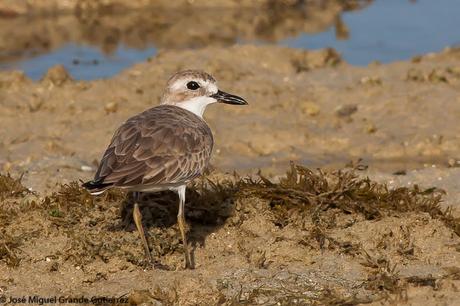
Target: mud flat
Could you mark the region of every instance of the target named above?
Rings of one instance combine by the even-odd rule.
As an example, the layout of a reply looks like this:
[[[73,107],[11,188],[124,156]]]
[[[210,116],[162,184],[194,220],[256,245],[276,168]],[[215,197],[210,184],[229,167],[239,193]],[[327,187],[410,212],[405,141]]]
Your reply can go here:
[[[24,184],[40,192],[54,188],[54,184],[89,178],[99,157],[116,127],[131,115],[158,104],[166,79],[175,71],[188,68],[199,68],[208,71],[218,79],[220,87],[241,95],[251,103],[249,107],[210,106],[205,118],[214,130],[216,142],[213,166],[221,171],[237,170],[243,173],[249,169],[263,168],[266,174],[272,177],[284,171],[290,160],[312,167],[323,166],[340,167],[361,157],[366,165],[391,173],[434,166],[453,170],[458,164],[460,153],[459,129],[457,124],[460,108],[458,93],[460,82],[460,50],[449,49],[437,54],[426,55],[407,62],[398,62],[386,65],[373,64],[368,67],[354,67],[342,62],[335,50],[303,51],[278,47],[257,47],[248,45],[225,48],[213,47],[192,51],[188,50],[162,52],[147,62],[139,64],[110,79],[89,82],[73,80],[62,67],[52,68],[39,83],[30,81],[20,72],[1,72],[0,77],[1,90],[0,119],[0,166],[4,172],[24,173]]]
[[[460,50],[452,49],[386,65],[375,63],[366,67],[354,67],[344,63],[334,50],[302,51],[284,48],[243,45],[162,52],[147,62],[139,64],[110,79],[87,82],[73,80],[62,67],[53,67],[40,82],[32,82],[20,72],[0,73],[0,207],[0,293],[7,296],[38,295],[129,297],[132,303],[193,304],[346,304],[398,302],[419,305],[452,304],[459,299],[460,247],[458,212],[444,211],[448,205],[458,206],[460,142],[458,119],[460,115]],[[182,270],[182,251],[175,219],[176,199],[169,194],[145,197],[143,208],[151,246],[157,259],[155,270],[143,261],[142,251],[130,217],[131,204],[128,195],[115,191],[94,199],[78,187],[78,181],[90,178],[113,130],[129,116],[157,104],[167,78],[172,72],[187,68],[198,68],[208,71],[218,79],[220,87],[245,97],[250,107],[210,106],[205,117],[215,132],[216,146],[209,179],[215,184],[198,181],[190,191],[187,216],[195,249],[196,270]],[[290,160],[312,169],[322,167],[323,173],[299,167],[290,168]],[[251,180],[244,175],[262,169],[263,179],[253,175]],[[237,170],[243,177],[225,174]]]

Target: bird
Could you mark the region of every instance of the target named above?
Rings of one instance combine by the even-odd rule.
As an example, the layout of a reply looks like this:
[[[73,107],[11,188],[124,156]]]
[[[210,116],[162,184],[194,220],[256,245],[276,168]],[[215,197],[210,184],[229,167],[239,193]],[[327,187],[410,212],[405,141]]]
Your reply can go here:
[[[147,260],[153,263],[142,224],[142,218],[138,204],[140,192],[155,192],[169,190],[176,192],[179,200],[179,206],[177,218],[182,240],[185,256],[185,269],[193,269],[186,234],[186,223],[184,214],[186,185],[190,182],[203,174],[209,164],[214,143],[212,131],[203,118],[204,111],[209,104],[222,103],[236,105],[248,105],[247,101],[241,97],[220,90],[214,77],[202,70],[184,70],[175,73],[168,80],[159,105],[146,110],[126,120],[115,132],[101,159],[93,180],[87,181],[81,185],[93,195],[100,194],[111,188],[119,188],[132,192],[135,200],[133,212],[133,218],[142,242]]]

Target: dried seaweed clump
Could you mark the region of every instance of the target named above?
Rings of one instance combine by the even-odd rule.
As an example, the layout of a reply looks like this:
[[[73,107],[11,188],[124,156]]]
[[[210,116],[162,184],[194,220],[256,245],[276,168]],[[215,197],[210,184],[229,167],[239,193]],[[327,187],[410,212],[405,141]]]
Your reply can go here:
[[[124,198],[124,193],[117,190],[110,190],[100,197],[93,197],[87,190],[80,186],[78,182],[70,182],[72,183],[62,185],[58,191],[49,196],[44,198],[42,205],[48,209],[49,216],[57,218],[65,217],[70,223],[74,222],[87,214],[89,210],[94,209],[94,208],[98,202],[106,202],[120,200]]]
[[[401,187],[393,189],[389,189],[386,184],[374,182],[369,179],[358,176],[355,169],[336,170],[331,172],[313,171],[302,166],[292,164],[291,169],[287,172],[286,177],[281,179],[279,183],[274,183],[262,176],[257,180],[247,179],[242,186],[240,196],[252,196],[269,200],[270,206],[276,214],[281,225],[289,223],[293,216],[307,217],[312,215],[313,221],[326,211],[334,209],[338,210],[345,214],[358,214],[369,220],[376,220],[385,216],[408,212],[422,212],[429,213],[432,218],[440,220],[460,236],[460,219],[453,217],[450,209],[445,210],[441,209],[440,205],[444,191],[434,188],[422,189],[416,185],[412,187]]]
[[[23,186],[21,182],[22,178],[22,176],[16,179],[12,178],[10,174],[5,174],[7,175],[0,174],[0,200],[3,200],[10,197],[19,197],[25,195],[26,193],[30,193],[30,192],[27,188]]]
[[[94,207],[94,199],[88,192],[79,186],[77,182],[72,182],[64,185],[63,184],[57,192],[53,192],[51,196],[46,197],[43,202],[43,206],[47,209],[50,217],[55,218],[65,218],[68,223],[73,224],[72,218],[77,220],[81,217],[90,209]]]
[[[59,232],[63,233],[69,238],[63,256],[64,261],[70,261],[78,265],[86,264],[95,260],[99,259],[105,262],[114,257],[121,257],[128,261],[132,261],[135,257],[129,249],[134,244],[132,235],[116,229],[118,208],[121,202],[126,196],[124,192],[116,189],[110,190],[97,197],[93,196],[77,182],[72,182],[60,186],[59,190],[44,199],[42,203],[42,208],[46,217],[53,225],[57,226]]]
[[[0,232],[0,262],[5,262],[9,266],[15,267],[19,265],[21,259],[18,255],[19,249],[21,242],[19,237],[13,237],[4,232]]]

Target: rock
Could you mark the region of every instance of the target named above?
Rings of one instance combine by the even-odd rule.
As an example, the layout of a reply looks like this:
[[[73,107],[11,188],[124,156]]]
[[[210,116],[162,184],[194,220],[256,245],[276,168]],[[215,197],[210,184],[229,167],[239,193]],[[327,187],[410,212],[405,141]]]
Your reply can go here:
[[[69,81],[70,81],[74,80],[72,78],[66,69],[63,65],[57,65],[50,68],[42,79],[41,81],[45,83],[50,83],[57,86],[60,86]]]
[[[458,66],[454,66],[452,67],[448,67],[446,71],[453,76],[457,78],[460,78],[460,67]]]
[[[308,101],[301,105],[301,109],[303,113],[308,115],[311,116],[317,116],[320,112],[320,107],[316,104],[313,102]]]
[[[377,130],[376,126],[371,122],[368,122],[365,128],[365,131],[370,134],[375,133]]]
[[[20,85],[30,81],[25,75],[22,71],[8,71],[0,73],[0,88],[9,88],[15,85]]]
[[[30,112],[35,112],[40,110],[44,103],[44,100],[40,97],[34,97],[29,101],[28,106]]]
[[[349,35],[349,30],[346,24],[346,22],[345,24],[340,16],[336,19],[334,27],[335,29],[335,33],[336,39],[341,40],[345,40],[349,39],[350,33]]]
[[[342,104],[344,105],[340,105],[335,108],[335,114],[339,117],[348,117],[357,112],[358,108],[356,104]]]
[[[406,80],[409,81],[416,81],[420,82],[425,81],[425,76],[422,71],[418,69],[411,68],[407,71]]]
[[[276,152],[278,148],[276,139],[272,137],[263,137],[252,140],[249,144],[250,149],[255,153],[260,156],[267,156]]]
[[[331,48],[321,50],[317,51],[306,51],[299,53],[295,55],[292,61],[293,66],[297,72],[301,72],[308,71],[312,69],[324,67],[331,67],[338,65],[342,60],[340,54],[335,50]]]
[[[112,113],[114,113],[118,111],[118,103],[116,102],[111,102],[107,103],[104,107],[104,108],[107,114]]]
[[[377,76],[364,76],[366,77],[362,77],[360,81],[361,84],[372,85],[382,85],[382,80]]]
[[[444,71],[440,69],[433,69],[428,76],[428,80],[431,82],[437,83],[438,82],[448,83],[448,79],[447,79],[445,71]]]
[[[460,160],[453,158],[449,158],[448,162],[448,166],[451,167],[460,167]]]
[[[371,61],[368,65],[368,67],[378,67],[382,65],[382,63],[378,60],[375,60]]]
[[[154,298],[152,294],[147,290],[134,290],[129,296],[129,301],[130,305],[140,305],[146,303],[151,303]]]
[[[4,172],[8,173],[11,169],[13,165],[12,164],[11,162],[7,162],[3,164],[3,172]]]
[[[80,169],[82,170],[80,171],[86,172],[90,172],[94,171],[92,167],[85,165],[81,165]]]
[[[420,63],[422,61],[423,57],[421,55],[417,55],[413,57],[412,56],[411,61],[413,63]]]

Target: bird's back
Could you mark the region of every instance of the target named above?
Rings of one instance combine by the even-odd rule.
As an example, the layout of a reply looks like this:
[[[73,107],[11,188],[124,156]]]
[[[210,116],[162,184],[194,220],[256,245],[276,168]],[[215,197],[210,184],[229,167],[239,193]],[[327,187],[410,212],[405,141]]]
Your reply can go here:
[[[204,120],[191,112],[176,106],[168,105],[161,105],[145,111],[129,119],[118,128],[105,152],[93,181],[88,182],[83,185],[94,193],[115,186],[136,190],[143,190],[167,187],[186,183],[192,179],[202,174],[209,162],[213,145],[213,137],[210,129]]]

